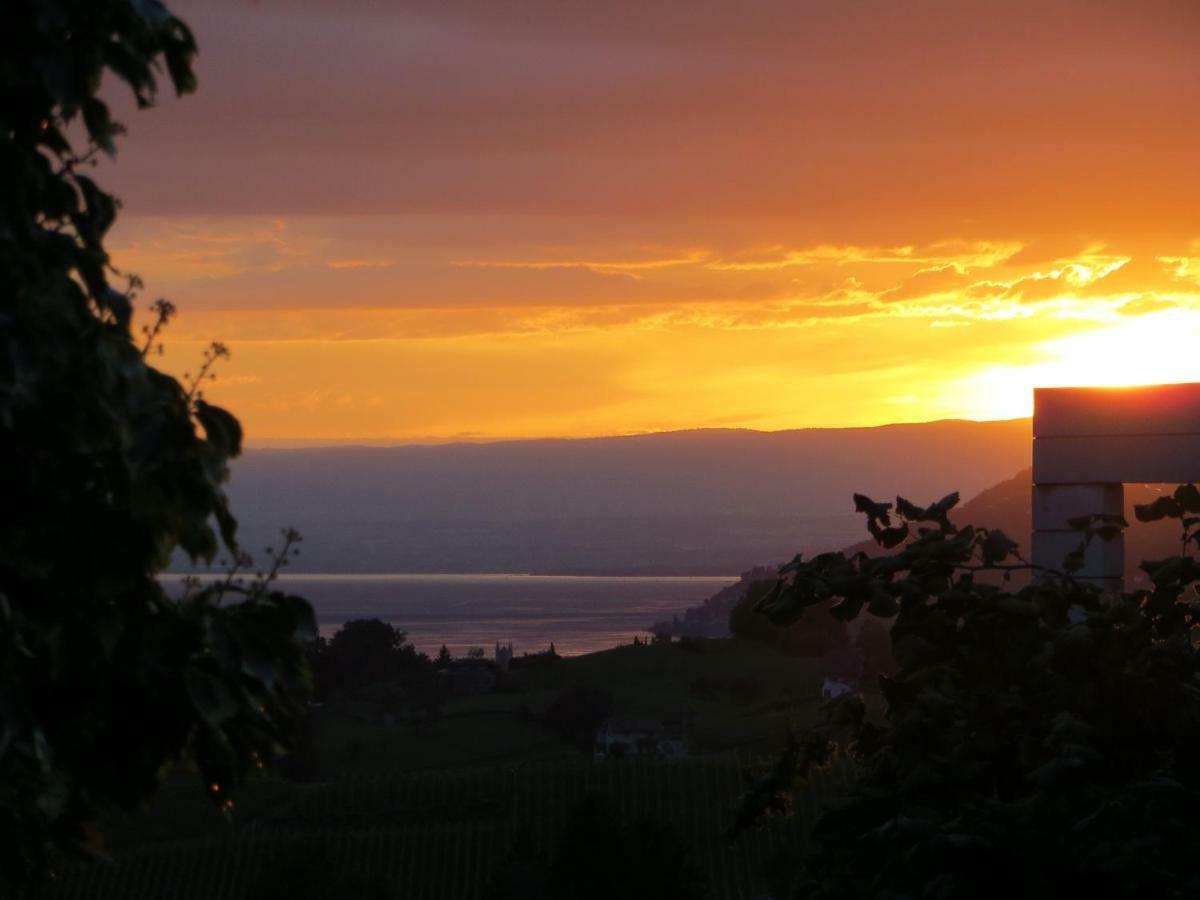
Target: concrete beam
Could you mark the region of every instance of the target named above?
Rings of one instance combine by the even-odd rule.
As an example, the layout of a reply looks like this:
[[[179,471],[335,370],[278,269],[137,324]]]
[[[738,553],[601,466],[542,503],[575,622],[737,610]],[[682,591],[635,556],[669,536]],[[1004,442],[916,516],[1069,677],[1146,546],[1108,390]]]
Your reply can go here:
[[[1128,435],[1155,435],[1200,434],[1200,384],[1191,383],[1120,388],[1039,388],[1034,390],[1033,434],[1035,438]]]

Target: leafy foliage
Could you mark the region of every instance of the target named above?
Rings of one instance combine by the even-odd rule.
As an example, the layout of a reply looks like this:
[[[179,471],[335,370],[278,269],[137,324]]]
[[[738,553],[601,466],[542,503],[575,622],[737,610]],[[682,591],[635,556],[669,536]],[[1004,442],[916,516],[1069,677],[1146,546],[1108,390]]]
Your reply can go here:
[[[1115,596],[1073,576],[1087,541],[1113,535],[1124,523],[1107,516],[1077,520],[1082,545],[1060,572],[1042,571],[1035,582],[1016,591],[978,580],[979,573],[1031,568],[1015,555],[1015,543],[998,531],[954,526],[947,517],[956,495],[922,509],[900,498],[894,506],[855,497],[877,542],[898,545],[897,534],[914,538],[895,554],[874,558],[834,553],[788,563],[758,609],[777,623],[795,622],[813,608],[832,601],[831,614],[847,621],[865,613],[890,621],[896,674],[878,679],[888,708],[884,722],[871,722],[859,697],[845,697],[831,705],[831,722],[792,747],[769,783],[747,794],[738,823],[740,827],[776,809],[791,785],[842,752],[855,758],[862,777],[819,819],[814,844],[795,877],[795,896],[822,898],[1072,896],[1121,897],[1192,897],[1200,890],[1190,851],[1200,837],[1200,784],[1193,757],[1200,740],[1200,668],[1190,632],[1200,619],[1200,564],[1186,552],[1200,540],[1200,493],[1191,485],[1136,511],[1139,519],[1176,518],[1181,527],[1181,556],[1143,564],[1154,587]],[[848,729],[848,738],[836,742],[837,728]]]
[[[156,0],[8,0],[0,13],[0,502],[0,889],[19,892],[46,871],[50,846],[98,854],[102,850],[93,825],[98,810],[111,806],[134,810],[149,801],[173,762],[192,760],[213,800],[224,806],[243,771],[275,754],[286,741],[306,679],[301,642],[314,632],[308,603],[272,589],[269,576],[246,583],[234,577],[171,599],[155,577],[178,547],[194,560],[212,561],[222,550],[242,562],[235,522],[222,489],[230,460],[241,450],[242,430],[233,415],[205,401],[201,387],[227,349],[215,344],[186,386],[146,362],[175,308],[165,300],[151,305],[140,342],[133,337],[136,277],[116,288],[104,242],[120,204],[85,173],[98,153],[113,155],[122,130],[96,92],[106,75],[130,90],[141,108],[153,103],[162,66],[177,94],[193,91],[194,40],[186,25]]]

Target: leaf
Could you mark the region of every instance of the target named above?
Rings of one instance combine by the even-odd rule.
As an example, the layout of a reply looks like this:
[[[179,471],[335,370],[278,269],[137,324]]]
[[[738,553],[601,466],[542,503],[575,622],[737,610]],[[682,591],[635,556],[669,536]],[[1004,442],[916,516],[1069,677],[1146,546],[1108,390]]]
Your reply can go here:
[[[188,695],[193,707],[203,720],[214,727],[218,727],[238,713],[238,705],[233,695],[219,677],[193,665],[188,667],[184,674],[184,680]]]
[[[906,523],[899,526],[891,528],[883,529],[877,537],[878,542],[886,549],[891,549],[902,543],[909,535],[909,529]]]
[[[1141,504],[1134,507],[1135,515],[1139,521],[1146,522],[1158,521],[1164,518],[1180,518],[1182,514],[1182,509],[1180,504],[1175,498],[1163,496],[1158,498],[1149,504]]]
[[[901,497],[897,497],[896,502],[896,508],[898,513],[906,519],[921,522],[926,521],[930,518],[929,511],[916,505],[905,498]]]
[[[117,322],[123,327],[127,327],[132,317],[132,304],[127,296],[114,288],[109,288],[102,294],[104,307],[111,311]]]
[[[158,0],[132,0],[132,5],[136,13],[153,26],[160,27],[167,25],[171,20],[171,12]]]
[[[116,202],[114,198],[99,188],[91,178],[77,174],[74,179],[82,195],[89,221],[90,231],[97,244],[109,230],[116,218]]]
[[[1179,505],[1186,511],[1190,513],[1200,513],[1200,491],[1195,484],[1190,483],[1181,485],[1174,491],[1174,498]]]
[[[896,599],[891,595],[885,592],[880,592],[871,598],[867,606],[868,611],[873,615],[880,617],[887,618],[894,617],[899,611],[899,605]]]
[[[235,417],[225,410],[198,399],[195,404],[197,418],[205,431],[207,441],[211,444],[226,458],[233,458],[240,454],[243,435],[241,425]]]
[[[92,141],[111,157],[115,155],[116,149],[113,137],[120,131],[111,118],[107,105],[102,101],[94,97],[90,97],[82,104],[82,113],[86,129]]]
[[[989,530],[981,543],[980,548],[984,565],[995,565],[1003,563],[1009,556],[1017,552],[1019,545],[1002,531],[998,529]]]
[[[864,600],[860,597],[845,597],[829,609],[831,615],[840,621],[847,622],[852,620],[857,617],[864,604]]]
[[[227,498],[219,491],[213,502],[213,510],[222,540],[229,551],[236,554],[239,548],[236,538],[238,523],[229,508]]]
[[[945,516],[948,512],[958,504],[960,497],[959,493],[956,491],[947,495],[938,501],[929,508],[930,513],[940,518]]]
[[[856,512],[865,513],[870,521],[881,521],[885,524],[889,524],[889,512],[893,505],[889,503],[877,503],[867,496],[855,493],[853,497]]]

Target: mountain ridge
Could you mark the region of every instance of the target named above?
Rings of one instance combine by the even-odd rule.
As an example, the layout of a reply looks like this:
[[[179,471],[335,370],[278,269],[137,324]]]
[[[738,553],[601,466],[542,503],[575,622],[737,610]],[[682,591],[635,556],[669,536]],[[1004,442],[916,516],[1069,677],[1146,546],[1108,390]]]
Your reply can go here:
[[[850,499],[853,492],[898,493],[929,500],[955,489],[973,494],[1028,464],[1031,438],[1028,419],[987,422],[947,420],[845,429],[795,429],[771,432],[736,429],[701,429],[641,435],[433,445],[251,449],[235,462],[229,492],[247,550],[273,545],[281,526],[295,527],[307,536],[297,570],[333,572],[495,572],[577,574],[731,574],[803,551],[843,547],[862,533]]]

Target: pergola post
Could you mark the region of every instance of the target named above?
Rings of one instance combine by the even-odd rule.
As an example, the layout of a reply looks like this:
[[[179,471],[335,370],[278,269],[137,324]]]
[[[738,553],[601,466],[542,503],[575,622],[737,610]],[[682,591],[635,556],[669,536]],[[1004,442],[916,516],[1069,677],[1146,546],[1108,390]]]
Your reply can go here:
[[[1033,487],[1032,520],[1032,563],[1036,566],[1060,570],[1067,555],[1077,549],[1081,540],[1081,533],[1068,525],[1071,519],[1093,514],[1121,515],[1123,511],[1123,483],[1086,483],[1072,484],[1036,483]],[[1124,538],[1123,534],[1109,541],[1093,540],[1087,548],[1079,576],[1094,581],[1104,588],[1120,590],[1123,576]]]

